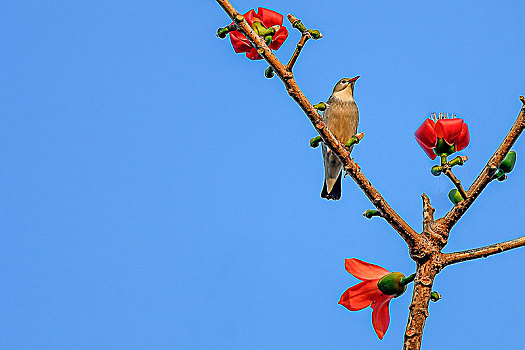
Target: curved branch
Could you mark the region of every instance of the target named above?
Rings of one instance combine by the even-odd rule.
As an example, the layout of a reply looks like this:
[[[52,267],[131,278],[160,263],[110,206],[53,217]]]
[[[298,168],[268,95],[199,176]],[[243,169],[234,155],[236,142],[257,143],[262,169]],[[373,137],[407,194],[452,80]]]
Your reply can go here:
[[[218,3],[235,23],[239,31],[244,34],[257,49],[259,54],[265,59],[282,81],[288,93],[301,108],[311,122],[323,141],[338,157],[342,163],[347,174],[349,174],[377,209],[381,212],[383,217],[400,235],[411,249],[411,252],[419,250],[421,243],[421,238],[415,230],[407,223],[400,216],[387,202],[379,192],[365,176],[357,165],[350,156],[350,153],[344,145],[335,138],[321,118],[319,114],[302,92],[294,78],[293,73],[287,70],[266,44],[264,40],[256,34],[244,19],[244,18],[231,4],[228,0],[216,0]]]
[[[516,239],[494,244],[478,248],[467,250],[451,253],[443,253],[444,266],[450,265],[465,261],[482,258],[485,258],[491,255],[494,255],[509,250],[525,246],[525,236]]]
[[[462,201],[453,207],[443,218],[445,220],[445,224],[449,230],[453,227],[474,202],[484,189],[492,180],[492,176],[518,138],[525,128],[525,105],[523,97],[521,95],[520,100],[524,103],[516,120],[508,133],[492,157],[491,157],[486,165],[467,191],[467,197]]]

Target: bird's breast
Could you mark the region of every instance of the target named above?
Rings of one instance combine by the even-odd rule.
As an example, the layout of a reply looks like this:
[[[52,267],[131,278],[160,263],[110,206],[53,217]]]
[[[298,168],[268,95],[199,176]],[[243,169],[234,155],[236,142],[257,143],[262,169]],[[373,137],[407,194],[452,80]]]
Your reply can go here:
[[[330,130],[339,141],[344,142],[348,141],[349,138],[356,134],[359,121],[359,112],[356,104],[352,101],[351,103],[347,102],[343,103],[335,103],[329,104],[329,106],[323,115],[324,120]]]

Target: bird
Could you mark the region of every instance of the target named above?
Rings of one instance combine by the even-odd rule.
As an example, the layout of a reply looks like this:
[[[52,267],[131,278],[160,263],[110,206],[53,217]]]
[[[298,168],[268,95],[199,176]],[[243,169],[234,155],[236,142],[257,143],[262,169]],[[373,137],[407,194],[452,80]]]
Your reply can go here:
[[[334,86],[333,91],[326,104],[327,106],[322,115],[322,118],[328,128],[332,133],[340,142],[345,143],[358,132],[359,114],[358,108],[353,96],[355,83],[360,76],[351,78],[343,78]],[[330,200],[338,200],[341,198],[342,186],[342,170],[343,166],[335,154],[322,142],[322,149],[324,168],[324,180],[321,197]],[[349,149],[350,153],[353,148],[353,144]]]

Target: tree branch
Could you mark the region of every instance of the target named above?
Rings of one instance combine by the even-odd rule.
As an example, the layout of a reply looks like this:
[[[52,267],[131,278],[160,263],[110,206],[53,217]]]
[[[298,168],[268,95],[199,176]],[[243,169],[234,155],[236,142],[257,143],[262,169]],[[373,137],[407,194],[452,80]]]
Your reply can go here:
[[[301,37],[287,65],[286,64],[286,69],[291,72],[296,61],[297,61],[298,57],[304,46],[304,44],[311,38],[310,34],[303,25],[300,29],[298,25],[301,21],[291,14],[288,14],[287,17],[293,27],[297,29],[301,33]]]
[[[521,96],[519,97],[523,104],[523,105],[517,118],[510,130],[492,157],[491,157],[486,165],[467,191],[467,195],[461,202],[456,205],[443,217],[445,224],[449,230],[453,227],[474,202],[484,189],[492,180],[492,176],[518,138],[525,128],[525,99]]]
[[[401,217],[387,202],[379,192],[365,176],[357,165],[350,156],[350,152],[345,148],[343,144],[337,140],[326,126],[319,114],[302,92],[294,78],[293,73],[287,70],[266,44],[263,39],[258,36],[239,13],[231,4],[228,0],[216,0],[237,26],[238,30],[244,34],[257,49],[259,54],[265,59],[282,81],[288,93],[301,108],[311,122],[323,141],[338,157],[342,163],[347,174],[350,175],[377,209],[381,211],[383,217],[400,235],[411,249],[411,255],[413,251],[419,251],[421,239],[417,232],[413,229]]]
[[[501,253],[505,251],[525,246],[525,236],[516,239],[494,244],[478,248],[467,250],[451,253],[443,253],[444,262],[444,266],[450,265],[465,261],[482,258]]]
[[[451,167],[443,167],[443,174],[447,176],[455,186],[457,188],[463,199],[467,198],[467,194],[463,187],[462,186],[461,181],[455,176],[450,168]]]

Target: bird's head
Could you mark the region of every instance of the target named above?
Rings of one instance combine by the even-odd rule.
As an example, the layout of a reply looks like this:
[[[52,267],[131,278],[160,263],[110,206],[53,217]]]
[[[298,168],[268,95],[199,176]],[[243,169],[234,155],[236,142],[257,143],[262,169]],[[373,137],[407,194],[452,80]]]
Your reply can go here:
[[[359,79],[360,75],[352,78],[342,78],[334,87],[332,95],[337,98],[343,100],[353,100],[353,92],[355,84],[355,82]]]

